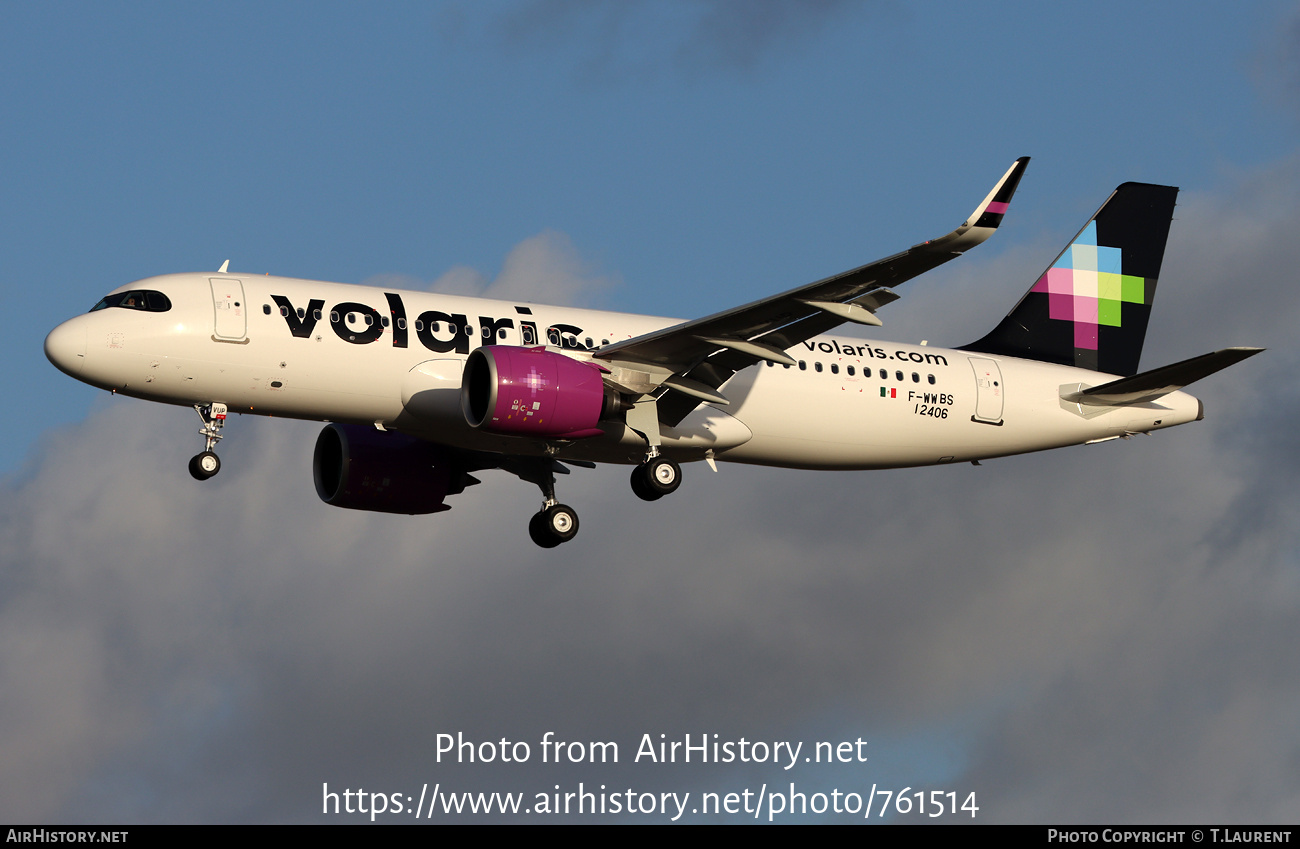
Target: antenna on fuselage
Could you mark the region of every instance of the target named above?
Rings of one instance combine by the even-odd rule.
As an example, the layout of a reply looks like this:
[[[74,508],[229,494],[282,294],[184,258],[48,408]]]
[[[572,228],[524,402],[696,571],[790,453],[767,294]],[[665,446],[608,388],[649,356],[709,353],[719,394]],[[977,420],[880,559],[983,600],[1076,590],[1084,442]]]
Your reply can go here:
[[[222,264],[217,273],[227,273],[230,260],[226,259]]]

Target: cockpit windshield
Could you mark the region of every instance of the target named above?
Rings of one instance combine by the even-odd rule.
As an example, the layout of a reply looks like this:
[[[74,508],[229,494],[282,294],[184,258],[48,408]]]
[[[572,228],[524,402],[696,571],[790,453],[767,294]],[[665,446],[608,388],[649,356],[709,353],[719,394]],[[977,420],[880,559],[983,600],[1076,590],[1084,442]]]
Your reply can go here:
[[[116,307],[153,312],[165,312],[171,309],[171,302],[163,293],[151,290],[136,290],[127,292],[108,295],[91,308],[90,312]]]

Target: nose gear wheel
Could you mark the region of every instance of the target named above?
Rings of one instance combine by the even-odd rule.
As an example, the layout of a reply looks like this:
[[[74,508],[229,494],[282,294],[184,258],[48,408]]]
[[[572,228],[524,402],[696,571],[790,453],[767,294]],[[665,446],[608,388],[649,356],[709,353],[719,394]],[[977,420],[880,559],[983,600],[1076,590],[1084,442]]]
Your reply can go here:
[[[222,437],[221,431],[225,423],[227,411],[227,405],[215,401],[206,405],[193,405],[204,425],[199,432],[205,439],[205,450],[191,458],[188,468],[191,476],[200,481],[206,480],[216,475],[220,470],[221,463],[214,451],[216,444]]]
[[[189,473],[197,480],[206,480],[216,475],[220,469],[220,461],[218,456],[209,450],[193,456],[189,462]]]

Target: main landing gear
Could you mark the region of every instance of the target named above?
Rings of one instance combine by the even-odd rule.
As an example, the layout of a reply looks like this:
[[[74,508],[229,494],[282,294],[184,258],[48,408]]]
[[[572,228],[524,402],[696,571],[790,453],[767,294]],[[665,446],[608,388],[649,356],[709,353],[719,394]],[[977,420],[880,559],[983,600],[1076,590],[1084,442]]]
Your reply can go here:
[[[216,402],[205,405],[193,405],[205,426],[198,432],[206,439],[205,450],[189,460],[189,473],[197,480],[206,480],[216,475],[220,470],[220,460],[213,450],[217,442],[222,438],[221,431],[225,423],[228,405]]]
[[[576,511],[566,505],[556,503],[544,507],[529,520],[529,532],[531,539],[539,546],[545,548],[553,548],[574,538],[578,530],[579,524]]]
[[[555,467],[547,460],[545,465],[531,465],[525,470],[511,470],[522,478],[538,485],[544,497],[543,507],[529,521],[529,534],[534,543],[543,548],[553,548],[574,538],[579,530],[578,516],[574,508],[558,503],[555,494]],[[633,491],[643,500],[652,501],[674,492],[681,484],[681,469],[677,463],[656,451],[633,470],[631,478]]]
[[[631,486],[633,491],[641,500],[654,501],[675,491],[681,484],[681,468],[676,462],[656,452],[631,471]]]
[[[510,470],[522,479],[535,483],[541,489],[544,499],[542,509],[532,517],[529,523],[529,536],[540,547],[553,548],[574,538],[579,526],[577,514],[571,507],[558,503],[555,494],[555,470],[567,473],[567,469],[550,458],[554,451],[549,451],[546,460]],[[629,414],[629,427],[646,439],[647,449],[644,461],[632,470],[631,485],[634,493],[644,501],[654,501],[677,490],[681,482],[681,468],[675,461],[660,454],[659,424],[652,401],[634,408]],[[590,462],[567,460],[572,464],[592,466]],[[706,456],[712,466],[712,452]],[[640,415],[633,418],[639,409]]]
[[[541,488],[544,498],[543,508],[531,518],[529,524],[529,534],[534,543],[543,548],[553,548],[574,538],[579,528],[579,521],[575,510],[567,505],[559,504],[555,496],[555,483],[554,470],[547,459],[545,467],[537,477],[529,477]]]
[[[627,426],[646,441],[647,451],[643,462],[632,470],[630,487],[641,500],[654,501],[675,491],[681,484],[681,469],[676,462],[660,454],[661,435],[655,397],[648,396],[631,408],[627,414]]]

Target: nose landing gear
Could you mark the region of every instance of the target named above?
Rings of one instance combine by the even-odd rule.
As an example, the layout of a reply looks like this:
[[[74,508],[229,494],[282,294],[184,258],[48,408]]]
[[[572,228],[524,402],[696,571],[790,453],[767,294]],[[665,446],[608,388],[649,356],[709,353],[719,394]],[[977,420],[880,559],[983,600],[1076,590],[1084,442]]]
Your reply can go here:
[[[222,437],[221,430],[224,426],[227,412],[227,405],[216,401],[206,405],[193,405],[204,425],[199,432],[206,440],[205,450],[191,458],[188,468],[191,476],[200,481],[206,480],[216,475],[220,470],[220,460],[213,450]]]

